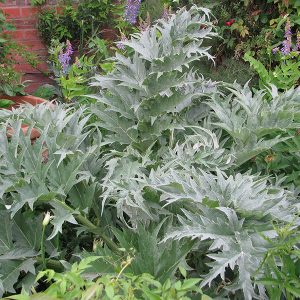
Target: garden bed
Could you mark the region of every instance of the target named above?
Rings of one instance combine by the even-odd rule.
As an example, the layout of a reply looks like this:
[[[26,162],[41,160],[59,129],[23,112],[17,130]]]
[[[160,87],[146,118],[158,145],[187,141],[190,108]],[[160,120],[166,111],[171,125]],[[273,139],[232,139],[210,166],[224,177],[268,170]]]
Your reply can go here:
[[[31,98],[33,104],[0,111],[0,216],[3,223],[0,232],[0,295],[10,299],[80,299],[84,300],[113,299],[184,299],[189,300],[230,299],[234,300],[271,299],[298,299],[300,294],[300,256],[299,252],[300,220],[300,166],[300,102],[299,75],[296,71],[300,54],[300,35],[297,31],[296,7],[285,1],[277,4],[270,10],[270,3],[219,1],[212,8],[219,20],[214,19],[209,10],[195,5],[184,7],[166,7],[157,13],[161,17],[154,25],[150,19],[150,0],[142,3],[128,0],[120,18],[113,21],[117,23],[120,36],[118,43],[112,44],[96,36],[70,40],[67,35],[74,37],[79,26],[82,32],[99,32],[75,23],[82,17],[71,5],[64,7],[65,15],[75,16],[71,28],[62,21],[58,28],[64,27],[69,32],[60,39],[48,41],[55,86],[47,86],[37,91],[45,98],[57,99],[56,105],[39,105],[43,100]],[[7,80],[0,90],[22,94],[22,85]],[[9,57],[0,56],[4,63],[0,67],[2,78],[11,71]],[[257,81],[253,81],[247,74],[250,64],[258,74]],[[265,48],[251,43],[265,34]],[[211,73],[215,58],[224,65]],[[98,4],[91,0],[84,9],[90,10]],[[287,9],[289,14],[280,19],[277,14]],[[112,16],[117,16],[115,9],[107,5]],[[269,55],[271,63],[267,66],[265,58]],[[259,62],[258,53],[266,53]],[[43,32],[50,32],[44,25]],[[23,95],[21,102],[29,98]],[[234,70],[242,65],[244,69]]]

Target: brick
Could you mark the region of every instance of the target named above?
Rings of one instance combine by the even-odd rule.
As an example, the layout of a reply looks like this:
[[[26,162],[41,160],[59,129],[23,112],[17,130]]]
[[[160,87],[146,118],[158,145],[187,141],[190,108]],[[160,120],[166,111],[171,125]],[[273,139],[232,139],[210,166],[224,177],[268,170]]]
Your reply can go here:
[[[8,19],[16,19],[21,17],[21,12],[20,7],[8,7],[3,9],[4,13],[6,14]]]
[[[12,22],[18,30],[19,29],[32,29],[36,28],[37,21],[35,20],[37,19],[16,19],[12,20]]]
[[[24,62],[19,62],[21,63],[16,64],[14,68],[15,68],[16,71],[23,73],[35,73],[48,72],[48,67],[47,63],[43,62],[38,64],[36,68],[35,68],[28,64]]]
[[[37,40],[33,41],[24,40],[20,42],[22,43],[21,44],[28,47],[28,49],[30,49],[32,51],[40,50],[45,49],[45,46],[41,40]]]
[[[27,73],[29,74],[25,74],[22,79],[23,81],[27,80],[30,81],[28,84],[27,88],[24,90],[28,93],[32,93],[40,86],[46,84],[54,84],[55,82],[49,78],[50,77],[44,75],[41,73],[37,73],[31,74],[33,73]]]
[[[15,57],[16,61],[15,69],[24,74],[23,80],[31,80],[28,87],[26,89],[27,92],[31,93],[39,86],[46,83],[52,83],[54,82],[42,73],[48,73],[48,67],[47,63],[48,57],[48,51],[42,41],[37,28],[37,19],[40,8],[38,7],[32,7],[30,4],[30,0],[6,0],[6,3],[0,3],[0,7],[5,13],[10,21],[16,26],[16,30],[8,33],[20,44],[25,46],[28,50],[36,55],[39,63],[36,69],[27,64],[21,57]],[[47,0],[43,9],[52,8],[57,8],[57,0]],[[57,10],[61,12],[61,9]]]
[[[39,49],[34,51],[34,52],[40,59],[46,61],[44,60],[48,59],[48,49],[46,48],[42,49]]]
[[[39,33],[37,29],[29,29],[25,30],[21,30],[23,31],[23,36],[24,40],[36,41],[36,40],[40,41]]]
[[[23,30],[14,30],[16,31],[9,32],[9,35],[13,37],[13,39],[17,40],[18,41],[23,40]]]
[[[21,7],[21,16],[24,18],[28,18],[36,16],[39,10],[39,8],[35,7]]]

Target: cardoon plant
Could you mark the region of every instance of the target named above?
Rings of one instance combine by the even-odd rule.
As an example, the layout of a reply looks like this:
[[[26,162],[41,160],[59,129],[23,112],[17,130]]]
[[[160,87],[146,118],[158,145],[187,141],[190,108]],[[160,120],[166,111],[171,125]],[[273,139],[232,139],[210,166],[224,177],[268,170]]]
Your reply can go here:
[[[192,63],[203,58],[213,58],[208,52],[209,48],[202,45],[203,41],[216,35],[213,31],[213,27],[207,11],[194,7],[189,10],[182,9],[175,15],[171,15],[168,20],[160,19],[156,25],[148,27],[144,31],[134,34],[129,41],[122,40],[120,46],[127,46],[133,53],[132,57],[125,57],[118,52],[114,58],[115,68],[113,72],[105,76],[96,76],[93,85],[101,87],[99,95],[95,96],[98,100],[98,104],[102,103],[106,106],[95,111],[108,129],[106,139],[113,143],[117,141],[122,145],[134,143],[137,147],[146,149],[162,132],[174,127],[175,116],[185,109],[192,101],[209,87],[210,83],[204,80],[192,70]]]

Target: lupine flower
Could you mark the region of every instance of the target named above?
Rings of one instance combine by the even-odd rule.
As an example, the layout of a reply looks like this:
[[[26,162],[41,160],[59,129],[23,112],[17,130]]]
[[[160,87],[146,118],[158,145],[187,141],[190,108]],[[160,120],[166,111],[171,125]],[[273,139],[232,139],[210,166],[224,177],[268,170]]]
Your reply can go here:
[[[124,51],[125,50],[125,46],[123,42],[124,42],[128,41],[127,37],[122,33],[121,34],[121,41],[117,42],[116,47],[119,49]]]
[[[141,3],[141,0],[127,0],[127,3],[125,9],[125,17],[124,15],[125,20],[129,22],[131,24],[135,24],[139,11]]]
[[[296,49],[300,51],[300,31],[297,32],[296,48]]]
[[[281,53],[284,55],[288,55],[290,53],[291,49],[290,45],[286,39],[282,44],[283,46],[281,49]]]
[[[291,27],[290,20],[288,19],[287,19],[285,27],[285,35],[284,35],[286,39],[292,38],[290,37],[292,36]]]
[[[279,52],[280,51],[279,47],[276,47],[272,49],[272,53],[275,54]]]
[[[62,49],[59,55],[58,59],[61,65],[63,73],[67,73],[68,68],[70,64],[71,58],[71,56],[73,53],[74,52],[71,44],[69,40],[67,40],[66,44],[66,48],[65,53]]]
[[[287,19],[285,27],[285,36],[284,34],[285,39],[282,44],[283,46],[281,50],[281,51],[283,55],[287,55],[291,52],[292,42],[292,35],[290,21],[291,20]]]

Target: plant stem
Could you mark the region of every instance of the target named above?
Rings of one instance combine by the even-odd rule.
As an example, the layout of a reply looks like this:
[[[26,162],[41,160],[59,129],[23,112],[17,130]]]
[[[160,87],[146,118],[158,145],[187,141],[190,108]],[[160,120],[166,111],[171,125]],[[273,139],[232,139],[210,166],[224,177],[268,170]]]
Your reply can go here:
[[[42,267],[44,271],[46,268],[45,252],[45,230],[46,226],[43,226],[42,231],[41,245],[40,247],[41,251]]]
[[[52,269],[58,272],[60,272],[64,270],[64,267],[63,266],[59,261],[51,259],[47,259],[47,261],[45,263],[45,268],[48,267],[46,268]],[[43,263],[43,258],[39,257],[36,258],[37,262],[38,263],[44,264]]]
[[[74,214],[75,219],[89,231],[100,236],[101,238],[114,252],[119,253],[120,251],[118,246],[112,240],[112,239],[107,236],[103,233],[102,229],[98,227],[81,214],[76,211],[71,207],[64,202],[57,199],[52,200],[60,206]]]
[[[174,129],[171,129],[170,132],[170,136],[169,147],[172,148],[173,148],[174,136]]]

